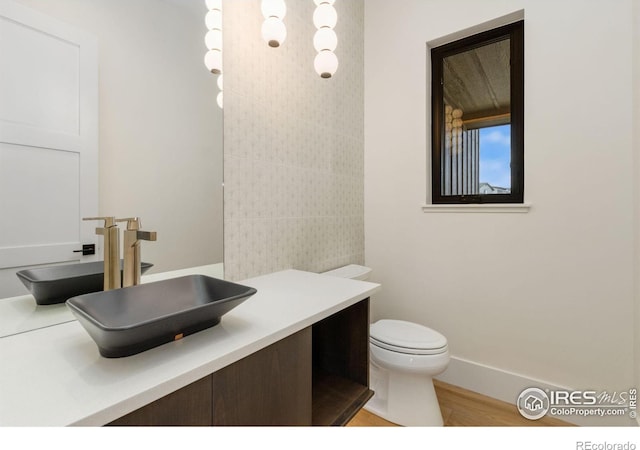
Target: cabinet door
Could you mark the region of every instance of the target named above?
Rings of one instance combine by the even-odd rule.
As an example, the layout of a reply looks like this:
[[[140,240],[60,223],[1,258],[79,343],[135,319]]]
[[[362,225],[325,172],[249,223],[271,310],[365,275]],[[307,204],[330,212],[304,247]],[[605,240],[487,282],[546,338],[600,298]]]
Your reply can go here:
[[[312,362],[311,353],[312,339],[311,328],[307,328],[243,359],[213,374],[213,425],[232,425],[255,426],[280,425],[312,425]]]
[[[164,397],[110,423],[111,426],[207,426],[211,424],[211,416],[212,412],[211,399],[212,387],[211,374]]]

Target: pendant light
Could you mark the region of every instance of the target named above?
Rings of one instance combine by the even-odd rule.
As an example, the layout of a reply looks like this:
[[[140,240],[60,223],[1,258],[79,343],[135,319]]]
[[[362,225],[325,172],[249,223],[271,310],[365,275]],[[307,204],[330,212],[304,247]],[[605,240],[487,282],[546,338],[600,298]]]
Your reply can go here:
[[[261,32],[263,40],[271,47],[277,48],[285,41],[287,34],[286,27],[283,22],[287,9],[286,4],[284,0],[262,0],[261,9],[263,15],[265,19],[262,26]]]
[[[217,95],[216,101],[221,110],[223,107],[223,81],[222,68],[223,64],[222,45],[222,0],[205,0],[208,11],[205,17],[205,21],[208,31],[205,36],[205,44],[208,50],[205,56],[204,61],[205,65],[210,72],[218,75],[217,84],[220,91]]]
[[[337,70],[338,66],[338,59],[334,52],[338,43],[338,39],[334,30],[338,19],[337,12],[334,7],[335,0],[314,0],[316,7],[313,16],[313,21],[317,30],[313,41],[317,54],[314,61],[314,67],[317,73],[323,78],[331,78]]]
[[[208,11],[205,17],[205,21],[208,31],[205,37],[205,44],[208,50],[204,57],[205,65],[209,71],[215,74],[222,74],[222,0],[206,0],[206,4]]]

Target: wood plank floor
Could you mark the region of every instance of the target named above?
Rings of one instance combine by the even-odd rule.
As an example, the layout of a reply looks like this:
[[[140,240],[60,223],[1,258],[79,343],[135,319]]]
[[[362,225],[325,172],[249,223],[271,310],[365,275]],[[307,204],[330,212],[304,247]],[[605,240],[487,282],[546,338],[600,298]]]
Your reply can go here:
[[[573,426],[572,424],[550,417],[545,417],[536,421],[528,420],[521,416],[514,405],[498,400],[452,385],[434,380],[434,385],[442,413],[445,426]],[[398,426],[362,409],[347,426]]]

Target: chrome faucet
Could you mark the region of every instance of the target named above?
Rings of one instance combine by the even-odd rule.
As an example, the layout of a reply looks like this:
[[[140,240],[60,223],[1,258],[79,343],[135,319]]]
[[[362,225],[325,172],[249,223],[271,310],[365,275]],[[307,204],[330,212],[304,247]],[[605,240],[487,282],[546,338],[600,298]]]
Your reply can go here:
[[[157,235],[155,231],[140,231],[141,222],[137,216],[132,218],[116,219],[116,222],[127,222],[127,228],[124,232],[124,240],[123,245],[124,261],[122,287],[128,287],[140,284],[141,272],[141,247],[140,240],[152,241],[156,241]]]
[[[86,221],[91,220],[104,220],[104,226],[96,228],[96,234],[104,237],[103,245],[104,249],[104,291],[113,289],[117,289],[121,287],[120,259],[119,252],[119,230],[114,217],[90,217],[82,219]]]

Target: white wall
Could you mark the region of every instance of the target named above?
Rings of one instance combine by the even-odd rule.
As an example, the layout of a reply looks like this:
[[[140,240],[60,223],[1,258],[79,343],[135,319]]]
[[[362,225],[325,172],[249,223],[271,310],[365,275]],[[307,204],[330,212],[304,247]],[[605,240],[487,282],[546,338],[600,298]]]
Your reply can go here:
[[[164,0],[16,0],[20,3],[96,35],[99,47],[99,166],[99,211],[101,215],[114,215],[119,217],[140,216],[144,229],[158,231],[158,242],[143,243],[143,259],[155,264],[153,271],[158,272],[222,261],[222,112],[215,104],[216,80],[203,65],[206,8],[203,1],[200,10]]]
[[[373,318],[390,317],[416,321],[441,331],[448,339],[455,362],[450,377],[470,387],[514,402],[518,392],[505,391],[497,377],[473,381],[482,366],[534,380],[577,389],[624,390],[633,385],[634,213],[632,139],[631,0],[605,2],[517,0],[403,0],[399,2],[367,0],[365,12],[365,261],[385,289],[373,302]],[[533,204],[529,213],[423,213],[421,206],[429,199],[429,61],[426,43],[523,9],[525,20],[525,200]]]
[[[335,6],[339,16],[337,25],[339,69],[331,79],[321,79],[314,70],[313,63],[316,53],[312,43],[315,30],[312,20],[315,4],[311,1],[288,1],[285,22],[288,39],[278,48],[270,48],[261,38],[260,31],[263,20],[259,0],[228,0],[224,5],[225,70],[225,277],[236,280],[289,268],[320,272],[351,263],[364,263],[363,153],[364,149],[364,86],[363,0],[340,0]]]

